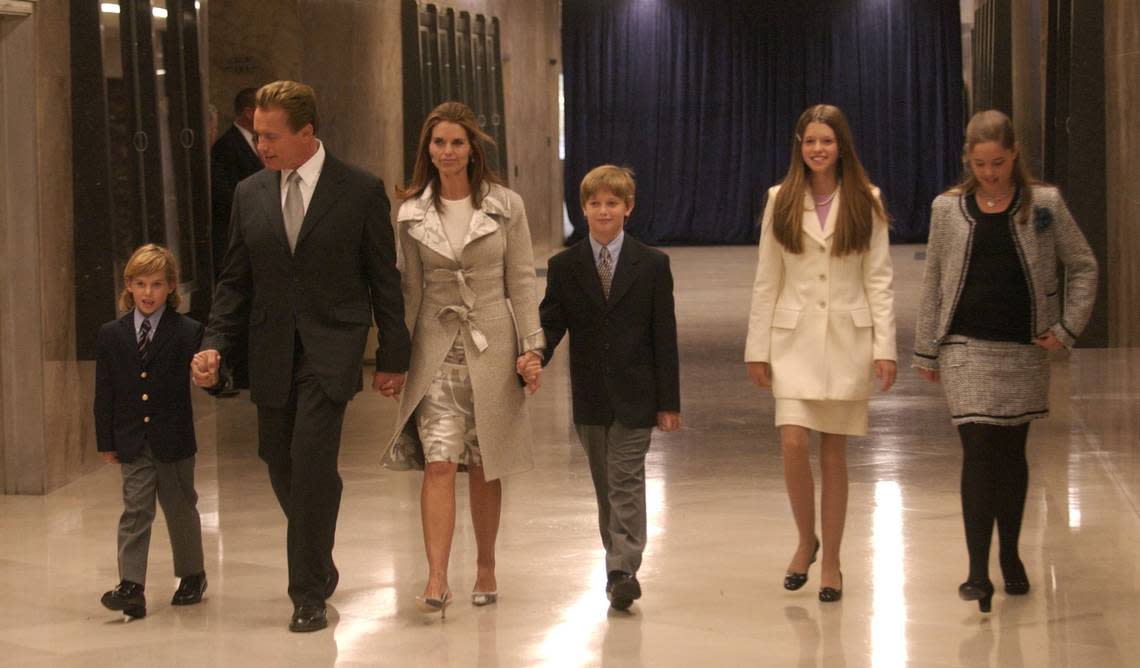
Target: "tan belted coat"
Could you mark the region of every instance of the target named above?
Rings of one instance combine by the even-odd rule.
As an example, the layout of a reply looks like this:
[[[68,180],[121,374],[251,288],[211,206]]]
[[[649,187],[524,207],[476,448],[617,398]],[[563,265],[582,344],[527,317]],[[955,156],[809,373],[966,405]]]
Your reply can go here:
[[[520,195],[504,187],[491,184],[473,216],[458,258],[449,245],[439,213],[432,205],[430,188],[417,198],[403,201],[397,215],[397,231],[401,252],[401,268],[407,327],[412,337],[412,354],[406,383],[402,393],[395,431],[382,456],[382,464],[394,470],[422,469],[423,455],[412,416],[457,335],[461,330],[474,394],[476,428],[486,479],[490,480],[532,469],[531,436],[526,394],[514,367],[519,351],[544,349],[544,337],[539,317],[532,249],[527,218]]]

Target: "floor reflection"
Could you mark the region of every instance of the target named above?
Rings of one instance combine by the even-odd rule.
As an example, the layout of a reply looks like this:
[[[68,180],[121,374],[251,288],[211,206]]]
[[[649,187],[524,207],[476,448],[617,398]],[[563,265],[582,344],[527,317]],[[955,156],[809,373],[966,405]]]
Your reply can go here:
[[[245,397],[221,401],[195,394],[200,451],[197,472],[210,586],[205,604],[180,610],[168,604],[175,585],[165,527],[160,516],[152,540],[147,618],[125,625],[100,607],[98,596],[116,582],[114,532],[120,510],[120,479],[107,467],[43,498],[0,497],[0,666],[87,668],[91,666],[630,666],[693,668],[707,666],[885,667],[1008,666],[1104,668],[1137,665],[1136,603],[1140,590],[1140,351],[1079,350],[1055,362],[1051,418],[1034,424],[1029,436],[1030,486],[1021,548],[1034,589],[1024,598],[997,594],[989,616],[956,598],[956,588],[967,572],[958,491],[961,449],[938,387],[924,383],[902,363],[897,388],[872,400],[871,433],[848,444],[851,491],[843,550],[844,598],[837,604],[818,603],[818,563],[804,589],[787,593],[780,584],[795,538],[774,431],[772,399],[749,385],[740,362],[756,251],[740,248],[670,248],[680,322],[684,431],[655,435],[646,470],[649,542],[640,576],[645,596],[627,613],[610,613],[604,594],[605,572],[587,463],[571,426],[568,366],[561,350],[532,401],[536,470],[506,482],[498,556],[499,603],[486,609],[470,605],[476,559],[464,481],[457,491],[457,527],[449,580],[457,598],[445,620],[421,615],[412,602],[427,577],[419,515],[419,475],[383,471],[375,460],[394,418],[395,404],[368,392],[349,404],[341,456],[344,498],[335,542],[341,585],[330,601],[331,630],[299,637],[284,630],[292,609],[285,591],[284,522],[256,453],[255,412]],[[894,247],[900,352],[909,352],[922,264],[914,259],[915,247]]]

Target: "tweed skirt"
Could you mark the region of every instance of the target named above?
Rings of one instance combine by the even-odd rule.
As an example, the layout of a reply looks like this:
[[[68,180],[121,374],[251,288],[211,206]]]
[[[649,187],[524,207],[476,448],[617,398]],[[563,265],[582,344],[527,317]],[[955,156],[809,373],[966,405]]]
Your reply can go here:
[[[775,402],[775,426],[790,425],[800,426],[823,433],[862,436],[866,434],[868,425],[868,400],[816,400],[784,399],[778,398]]]
[[[940,378],[948,401],[952,420],[955,425],[974,422],[1002,425],[1016,425],[1049,416],[1048,401],[1050,370],[1048,353],[1037,345],[984,340],[955,335],[946,337],[940,348],[939,359]]]

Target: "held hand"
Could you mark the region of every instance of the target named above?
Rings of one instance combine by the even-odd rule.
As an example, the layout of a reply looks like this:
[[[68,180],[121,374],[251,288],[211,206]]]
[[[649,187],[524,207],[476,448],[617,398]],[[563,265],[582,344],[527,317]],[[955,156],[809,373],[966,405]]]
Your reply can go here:
[[[771,388],[771,372],[769,363],[765,362],[747,362],[746,365],[748,375],[754,384],[762,388]]]
[[[664,432],[671,432],[679,430],[683,426],[681,417],[678,412],[666,411],[660,411],[656,413],[657,421],[657,425],[658,429]]]
[[[111,464],[115,464],[120,463],[116,453],[108,451],[109,452],[101,452],[100,454],[105,463]]]
[[[940,382],[940,376],[939,371],[921,368],[917,368],[918,373],[923,379],[936,384]]]
[[[375,391],[379,391],[384,396],[394,399],[398,399],[406,380],[406,373],[397,373],[376,371],[373,377],[372,386]]]
[[[532,394],[538,390],[541,385],[542,359],[540,355],[533,351],[528,351],[516,359],[516,372],[522,377],[526,384],[528,393]]]
[[[881,391],[886,392],[892,387],[896,379],[897,371],[897,366],[895,361],[891,360],[874,360],[876,377],[881,380]]]
[[[203,388],[213,388],[219,384],[219,369],[221,361],[221,357],[218,351],[213,349],[206,349],[195,354],[191,363],[191,371],[193,383],[197,386]]]
[[[1046,333],[1036,338],[1034,344],[1050,352],[1054,352],[1062,349],[1064,346],[1061,342],[1051,331],[1047,331]]]

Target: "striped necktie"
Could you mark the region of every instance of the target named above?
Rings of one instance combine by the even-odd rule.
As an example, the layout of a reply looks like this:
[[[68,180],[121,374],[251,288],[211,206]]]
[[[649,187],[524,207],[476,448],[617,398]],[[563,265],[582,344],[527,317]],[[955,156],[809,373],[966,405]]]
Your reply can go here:
[[[139,336],[137,345],[140,359],[143,363],[147,363],[150,344],[150,339],[149,335],[151,330],[151,326],[149,318],[144,318],[139,331]]]

